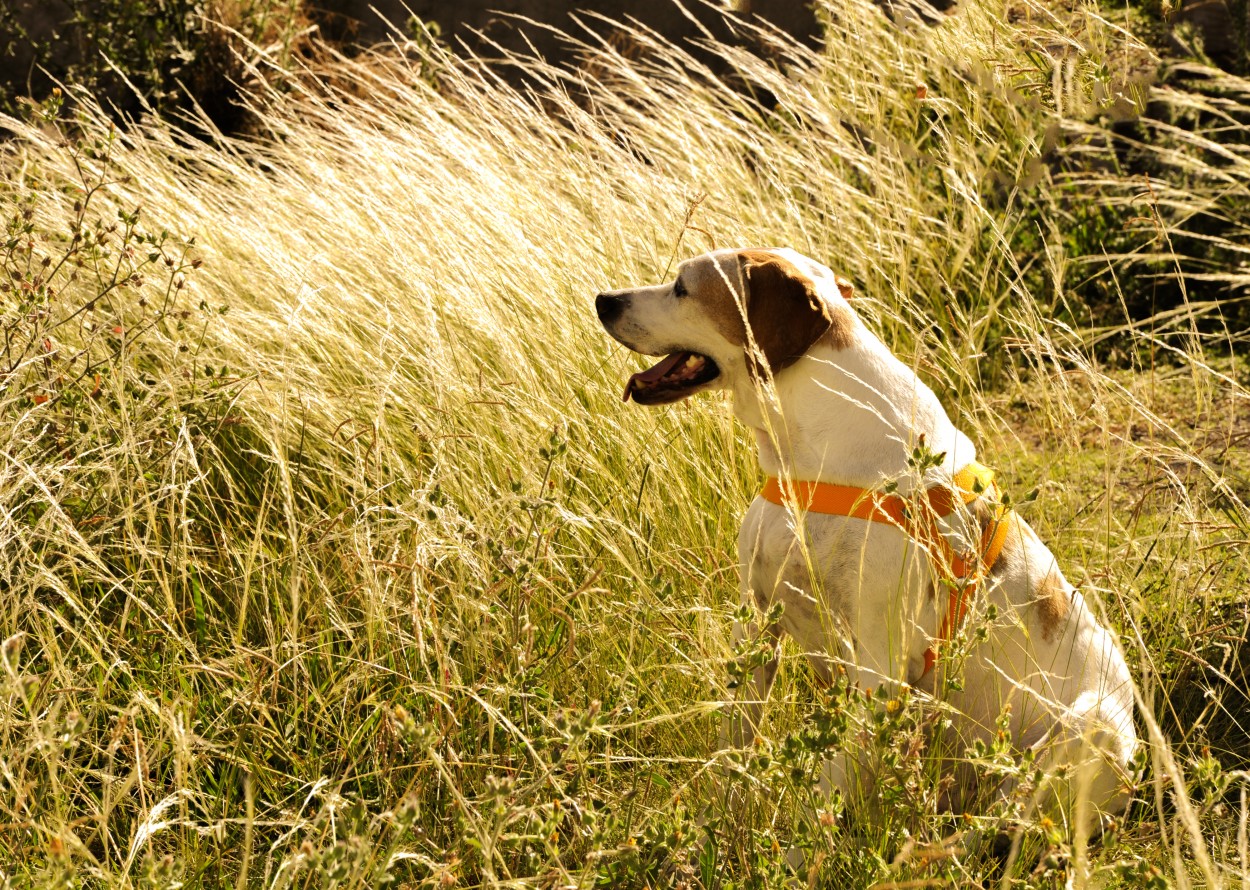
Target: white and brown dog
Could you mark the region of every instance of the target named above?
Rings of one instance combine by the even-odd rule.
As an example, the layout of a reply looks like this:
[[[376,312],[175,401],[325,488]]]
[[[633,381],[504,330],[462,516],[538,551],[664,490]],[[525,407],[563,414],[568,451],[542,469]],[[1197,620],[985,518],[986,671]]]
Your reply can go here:
[[[783,631],[795,639],[823,680],[840,664],[859,688],[906,685],[945,697],[964,744],[993,736],[1006,713],[1013,741],[1021,750],[1031,748],[1049,777],[1035,798],[1045,814],[1065,819],[1074,834],[1095,831],[1104,815],[1124,809],[1130,794],[1129,767],[1136,748],[1131,677],[1115,640],[1060,571],[1051,552],[1017,513],[1004,509],[971,441],[953,425],[934,393],[863,324],[848,301],[852,289],[824,266],[789,249],[719,250],[684,262],[671,283],[603,293],[596,298],[597,316],[611,336],[634,351],[665,359],[629,379],[624,396],[646,406],[670,403],[713,387],[731,391],[736,415],[756,436],[759,462],[770,481],[746,512],[738,541],[742,598],[766,613],[775,602],[785,604],[777,626],[761,629],[778,642]],[[740,697],[729,740],[739,745],[752,732],[776,674],[778,644],[771,662],[756,670]],[[958,683],[935,691],[937,652],[970,608],[985,632],[969,636]],[[829,760],[826,777],[847,792],[857,759],[844,753]],[[735,640],[759,632],[755,627],[735,627]],[[917,445],[932,458],[916,465]]]

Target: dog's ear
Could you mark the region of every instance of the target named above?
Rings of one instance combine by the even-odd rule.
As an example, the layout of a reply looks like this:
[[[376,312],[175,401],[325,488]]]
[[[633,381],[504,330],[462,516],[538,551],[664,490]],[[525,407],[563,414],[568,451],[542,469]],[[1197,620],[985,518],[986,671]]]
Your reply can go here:
[[[758,354],[747,342],[748,364],[758,377],[764,376],[759,358],[761,353],[770,371],[775,374],[797,361],[834,323],[829,309],[817,296],[812,282],[787,261],[763,251],[743,251],[739,258],[747,290],[747,320],[758,349]]]

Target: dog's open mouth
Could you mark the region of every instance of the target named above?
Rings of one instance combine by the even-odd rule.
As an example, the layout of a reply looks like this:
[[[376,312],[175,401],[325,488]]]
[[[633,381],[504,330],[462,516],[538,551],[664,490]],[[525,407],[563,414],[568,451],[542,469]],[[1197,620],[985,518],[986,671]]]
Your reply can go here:
[[[711,358],[689,351],[676,351],[646,370],[632,375],[626,385],[622,400],[627,401],[632,397],[637,403],[645,405],[661,404],[678,400],[690,394],[693,389],[716,378],[719,374],[719,368]]]

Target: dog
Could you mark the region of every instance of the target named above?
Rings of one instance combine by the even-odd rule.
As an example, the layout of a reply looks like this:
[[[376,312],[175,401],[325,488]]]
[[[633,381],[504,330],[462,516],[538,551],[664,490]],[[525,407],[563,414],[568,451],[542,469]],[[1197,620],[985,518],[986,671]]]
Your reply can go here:
[[[953,424],[934,393],[867,328],[854,309],[853,287],[825,266],[790,249],[727,249],[682,262],[672,282],[602,293],[594,299],[598,318],[610,336],[635,352],[663,359],[629,378],[623,398],[648,406],[672,403],[706,390],[728,390],[735,415],[753,433],[767,484],[746,510],[738,541],[741,596],[761,616],[783,607],[772,626],[734,624],[734,642],[763,636],[772,654],[739,691],[723,739],[739,747],[752,738],[776,675],[783,632],[798,642],[819,679],[827,683],[843,670],[852,689],[914,689],[943,699],[963,745],[990,740],[1006,726],[1018,751],[1031,750],[1046,778],[1032,794],[1037,816],[1061,820],[1071,835],[1090,836],[1131,800],[1131,766],[1137,746],[1132,678],[1115,639],[1061,572],[1052,553],[1017,512],[1004,505],[971,440]],[[827,760],[824,781],[851,796],[860,771],[857,755],[843,751]],[[939,683],[954,638],[964,639],[958,683]],[[966,633],[970,615],[979,616],[977,634]]]

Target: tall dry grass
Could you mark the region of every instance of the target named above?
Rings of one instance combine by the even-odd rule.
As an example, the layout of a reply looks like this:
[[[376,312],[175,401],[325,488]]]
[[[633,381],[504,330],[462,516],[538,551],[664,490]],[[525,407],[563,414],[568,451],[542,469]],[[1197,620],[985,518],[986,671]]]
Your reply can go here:
[[[1139,145],[1156,177],[1126,171],[1099,113],[1147,98],[1148,87],[1110,74],[1131,40],[1089,8],[1055,20],[1040,7],[1009,20],[989,8],[968,8],[933,28],[891,23],[871,3],[828,8],[828,50],[818,53],[773,39],[777,65],[724,45],[720,72],[640,31],[635,54],[587,45],[593,63],[573,74],[517,58],[537,87],[524,92],[423,42],[390,55],[335,60],[252,99],[265,137],[202,142],[156,120],[111,130],[102,111],[86,111],[76,141],[51,122],[3,121],[16,137],[5,146],[4,441],[0,475],[4,718],[0,725],[0,871],[12,885],[782,886],[786,848],[804,847],[822,885],[1237,886],[1247,880],[1244,665],[1248,534],[1244,333],[1211,323],[1226,308],[1201,289],[1236,286],[1243,269],[1192,270],[1176,243],[1250,184],[1244,148],[1220,134],[1175,129]],[[811,689],[800,659],[789,653],[756,750],[715,751],[728,676],[752,657],[729,646],[737,520],[759,480],[752,450],[717,397],[651,413],[618,403],[621,381],[637,363],[606,339],[589,308],[598,289],[662,277],[676,260],[714,245],[788,245],[822,259],[855,282],[867,321],[934,386],[1015,489],[1043,489],[1030,519],[1101,605],[1141,678],[1143,734],[1151,741],[1139,802],[1118,831],[1088,851],[1034,826],[1006,874],[990,847],[1001,813],[955,821],[935,807],[933,763],[913,756],[881,784],[897,815],[871,825],[809,800],[816,743],[872,720],[883,759],[915,739],[915,714],[885,718]],[[1093,269],[1107,294],[1133,296],[1121,277],[1149,273],[1187,288],[1182,308],[1118,324],[1083,314],[1075,288]],[[1208,106],[1218,128],[1242,126],[1244,84],[1218,97],[1150,92],[1153,101]],[[1017,770],[1008,749],[980,753],[986,773]],[[777,97],[768,111],[735,88],[744,81]],[[1233,218],[1212,237],[1239,251]]]

